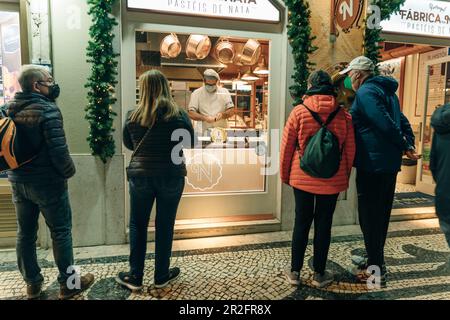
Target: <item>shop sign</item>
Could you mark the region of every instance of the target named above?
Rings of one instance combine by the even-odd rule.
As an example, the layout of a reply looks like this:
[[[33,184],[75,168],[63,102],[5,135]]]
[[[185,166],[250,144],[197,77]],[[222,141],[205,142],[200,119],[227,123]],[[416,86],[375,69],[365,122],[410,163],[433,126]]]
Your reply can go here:
[[[128,0],[127,5],[130,10],[145,10],[160,13],[209,17],[216,18],[242,20],[257,21],[276,23],[280,22],[280,11],[274,6],[270,0],[160,0],[156,1],[140,0]]]
[[[415,0],[406,0],[399,12],[391,16],[389,20],[380,22],[384,32],[407,34],[426,36],[430,36],[446,38],[450,37],[450,3],[441,1],[427,1],[423,0],[419,1]]]
[[[350,29],[359,27],[359,22],[362,15],[363,10],[364,0],[332,0],[331,3],[332,18],[331,27],[331,34],[338,37],[339,33],[336,27],[338,27],[345,33],[350,32]]]

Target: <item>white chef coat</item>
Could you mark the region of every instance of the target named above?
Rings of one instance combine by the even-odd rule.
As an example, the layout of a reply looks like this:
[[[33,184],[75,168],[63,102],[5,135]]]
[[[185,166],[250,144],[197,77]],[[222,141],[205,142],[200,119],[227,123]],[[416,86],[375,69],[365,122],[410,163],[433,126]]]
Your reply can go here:
[[[192,93],[189,105],[189,111],[193,111],[203,115],[208,116],[215,117],[219,113],[224,112],[235,107],[228,89],[222,87],[218,87],[216,91],[212,93],[209,93],[204,86],[203,86]],[[217,127],[226,128],[228,127],[228,123],[226,119],[222,119],[213,123],[202,122],[202,133],[205,134],[208,128]]]

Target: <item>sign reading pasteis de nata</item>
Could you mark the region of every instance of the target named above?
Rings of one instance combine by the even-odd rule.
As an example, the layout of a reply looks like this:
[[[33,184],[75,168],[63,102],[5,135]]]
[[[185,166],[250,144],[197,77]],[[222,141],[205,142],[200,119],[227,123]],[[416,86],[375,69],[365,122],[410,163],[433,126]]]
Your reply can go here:
[[[399,12],[391,16],[390,20],[380,22],[384,32],[429,36],[446,38],[450,38],[450,2],[439,1],[415,0],[406,0]]]
[[[214,17],[228,19],[259,21],[274,23],[280,22],[280,11],[272,4],[270,0],[128,0],[127,5],[129,9],[143,10],[147,10],[155,12],[171,14],[178,14],[196,16]]]

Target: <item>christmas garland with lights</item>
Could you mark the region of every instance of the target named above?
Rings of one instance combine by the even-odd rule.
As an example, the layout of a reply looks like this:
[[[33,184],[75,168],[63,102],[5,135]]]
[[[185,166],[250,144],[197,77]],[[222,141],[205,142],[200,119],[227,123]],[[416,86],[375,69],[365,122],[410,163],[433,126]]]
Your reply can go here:
[[[365,21],[364,44],[364,55],[373,61],[376,67],[376,72],[378,75],[378,65],[381,59],[380,51],[383,47],[378,45],[385,40],[381,36],[382,27],[378,28],[369,27],[368,24],[370,22],[374,23],[367,17]],[[391,15],[399,11],[405,0],[372,0],[371,4],[380,7],[381,21],[388,20]]]
[[[294,85],[290,86],[290,92],[294,99],[294,105],[302,104],[302,98],[307,90],[307,80],[313,67],[315,64],[310,61],[310,55],[315,52],[318,48],[313,46],[312,42],[316,37],[312,35],[312,30],[310,23],[311,12],[309,7],[309,3],[305,0],[285,0],[285,3],[288,9],[288,36],[290,44],[292,48],[292,52],[295,64],[294,69],[294,73],[292,77],[295,81]]]
[[[97,156],[105,163],[115,154],[115,143],[113,137],[114,130],[113,125],[114,118],[117,114],[112,109],[112,105],[118,100],[114,98],[118,63],[115,58],[119,55],[114,52],[113,43],[114,36],[113,29],[118,23],[111,13],[116,0],[88,0],[89,9],[88,14],[91,16],[92,24],[89,30],[90,38],[87,49],[87,62],[92,65],[91,72],[85,87],[89,89],[87,95],[88,103],[85,109],[86,113],[85,119],[88,120],[90,127],[90,133],[87,139],[91,149],[92,155]]]

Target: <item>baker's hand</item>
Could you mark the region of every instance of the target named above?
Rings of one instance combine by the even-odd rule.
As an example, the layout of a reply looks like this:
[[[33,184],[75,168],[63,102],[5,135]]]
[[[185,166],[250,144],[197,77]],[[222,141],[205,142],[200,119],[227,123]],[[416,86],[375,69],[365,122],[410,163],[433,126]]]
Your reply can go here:
[[[407,150],[405,154],[409,159],[413,160],[417,160],[421,159],[421,156],[417,154],[415,150]]]
[[[219,120],[223,119],[223,113],[218,113],[215,117],[215,121],[221,121]]]
[[[206,122],[209,123],[214,123],[216,121],[214,117],[208,116],[206,116],[205,119]]]

